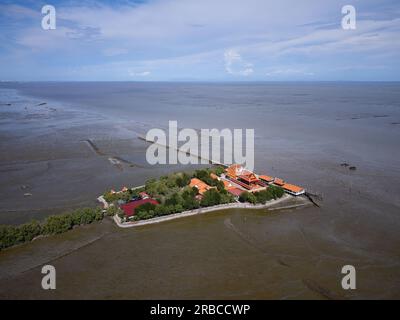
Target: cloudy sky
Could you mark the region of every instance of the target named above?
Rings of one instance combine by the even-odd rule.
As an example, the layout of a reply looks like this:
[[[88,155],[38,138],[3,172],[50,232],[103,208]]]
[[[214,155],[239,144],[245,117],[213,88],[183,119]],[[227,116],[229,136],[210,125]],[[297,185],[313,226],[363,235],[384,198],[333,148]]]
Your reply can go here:
[[[340,80],[367,81],[400,81],[400,0],[275,0],[165,0],[117,1],[39,1],[35,0],[17,1],[2,0],[0,4],[0,80],[82,80],[159,81],[323,81]],[[43,16],[40,9],[48,3],[56,8],[56,30],[43,30],[41,24]],[[344,30],[341,25],[343,5],[353,5],[356,10],[356,30]]]

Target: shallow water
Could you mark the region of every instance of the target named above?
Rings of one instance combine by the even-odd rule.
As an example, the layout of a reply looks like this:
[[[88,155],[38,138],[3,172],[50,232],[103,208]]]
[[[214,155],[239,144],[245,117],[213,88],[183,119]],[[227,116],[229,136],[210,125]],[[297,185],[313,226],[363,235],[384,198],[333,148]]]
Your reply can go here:
[[[151,127],[165,127],[168,120],[177,120],[180,127],[209,128],[255,128],[256,171],[280,177],[323,195],[322,206],[277,212],[232,210],[187,218],[141,228],[122,230],[107,221],[75,230],[63,235],[39,240],[0,253],[0,296],[27,298],[204,298],[400,298],[400,198],[399,133],[400,111],[400,85],[396,83],[221,84],[70,83],[66,84],[46,83],[1,84],[1,103],[12,102],[11,106],[0,106],[0,178],[0,223],[19,223],[77,206],[94,204],[95,197],[107,188],[141,184],[148,178],[183,167],[149,167],[143,158],[147,146],[134,137],[136,132],[144,132]],[[48,261],[57,267],[58,290],[50,293],[40,289],[40,266]],[[355,265],[357,272],[357,290],[347,291],[341,289],[341,267],[346,264]],[[117,156],[129,161],[120,167],[111,164],[108,158]],[[103,153],[99,156],[84,143],[90,138]],[[357,167],[355,172],[339,165],[344,162]],[[23,197],[26,192],[32,193],[32,197]],[[42,101],[48,105],[37,106]]]

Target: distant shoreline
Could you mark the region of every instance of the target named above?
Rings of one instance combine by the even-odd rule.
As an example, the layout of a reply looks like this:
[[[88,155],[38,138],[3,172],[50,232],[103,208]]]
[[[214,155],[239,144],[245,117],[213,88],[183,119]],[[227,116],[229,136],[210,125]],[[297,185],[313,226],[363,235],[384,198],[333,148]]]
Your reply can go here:
[[[123,228],[129,228],[136,227],[158,223],[177,219],[211,212],[215,211],[233,209],[267,209],[279,203],[291,200],[295,198],[299,200],[299,197],[295,197],[288,194],[284,194],[280,199],[271,200],[264,204],[255,205],[248,203],[243,203],[239,202],[224,204],[208,207],[204,207],[188,211],[185,211],[164,216],[144,220],[129,222],[122,222],[118,215],[114,215],[113,218],[118,227]],[[299,204],[286,207],[278,208],[276,210],[285,208],[290,209],[307,205],[309,201],[304,201],[304,203]]]

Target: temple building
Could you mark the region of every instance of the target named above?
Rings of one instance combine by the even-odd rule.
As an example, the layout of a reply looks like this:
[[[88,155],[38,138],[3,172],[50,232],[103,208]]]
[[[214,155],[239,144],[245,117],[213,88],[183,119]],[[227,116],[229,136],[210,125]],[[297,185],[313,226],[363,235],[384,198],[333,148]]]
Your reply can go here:
[[[279,178],[275,178],[273,182],[273,184],[274,184],[281,187],[285,184],[285,181],[284,180]]]
[[[305,192],[304,188],[291,184],[285,183],[282,187],[285,191],[286,192],[292,195],[297,196],[305,193]]]
[[[264,182],[268,184],[275,182],[274,181],[274,177],[269,176],[265,175],[259,175],[259,178]]]
[[[286,183],[283,179],[271,177],[271,176],[264,175],[260,175],[259,178],[265,183],[269,185],[269,184],[273,184],[280,187],[284,189],[284,191],[292,195],[297,196],[305,193],[305,189],[301,187],[292,184]]]
[[[226,176],[233,182],[243,187],[249,191],[252,192],[263,190],[265,189],[265,186],[256,175],[252,172],[248,170],[237,164],[234,164],[226,169]]]

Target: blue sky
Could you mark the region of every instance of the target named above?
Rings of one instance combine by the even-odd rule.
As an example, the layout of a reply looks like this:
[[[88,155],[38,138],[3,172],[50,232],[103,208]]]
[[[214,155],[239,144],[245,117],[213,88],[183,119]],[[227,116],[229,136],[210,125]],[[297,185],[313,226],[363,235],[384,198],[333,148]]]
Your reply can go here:
[[[160,0],[138,1],[4,1],[0,2],[0,80],[41,81],[97,80],[108,81],[332,81],[400,81],[400,1],[396,0],[281,0],[277,1],[261,0]],[[46,4],[51,4],[56,8],[57,30],[42,30],[41,25],[41,7]],[[352,5],[356,8],[357,22],[355,30],[342,30],[341,25],[342,14],[341,10],[344,5]]]

